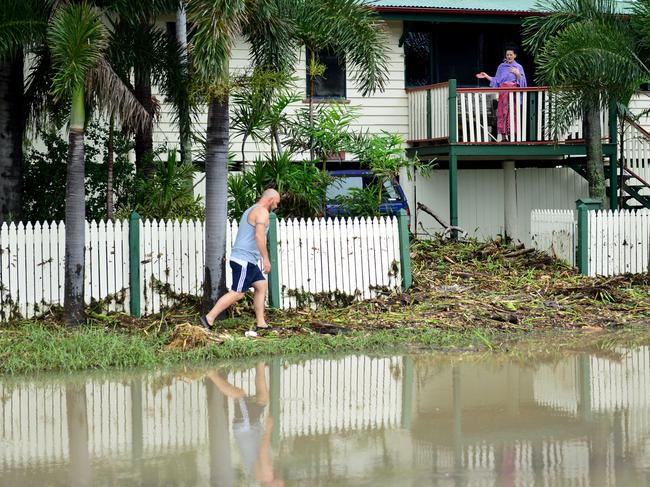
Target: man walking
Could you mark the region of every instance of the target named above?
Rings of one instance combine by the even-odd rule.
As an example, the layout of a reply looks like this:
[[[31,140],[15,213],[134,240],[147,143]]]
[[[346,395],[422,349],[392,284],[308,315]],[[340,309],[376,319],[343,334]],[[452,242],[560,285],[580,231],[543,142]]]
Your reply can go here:
[[[275,189],[266,189],[256,204],[246,210],[242,216],[230,257],[230,264],[233,280],[231,289],[219,299],[207,315],[200,318],[202,324],[206,329],[211,329],[217,317],[230,306],[244,297],[246,291],[252,286],[254,290],[253,302],[256,319],[256,328],[261,329],[268,328],[264,314],[267,282],[259,266],[261,261],[264,273],[269,274],[271,266],[267,249],[267,235],[269,224],[269,213],[278,207],[280,200],[280,194]]]

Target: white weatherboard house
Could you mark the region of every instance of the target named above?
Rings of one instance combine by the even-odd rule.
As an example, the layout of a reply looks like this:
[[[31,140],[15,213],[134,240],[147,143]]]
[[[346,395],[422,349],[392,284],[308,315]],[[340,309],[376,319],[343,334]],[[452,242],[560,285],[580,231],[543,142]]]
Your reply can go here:
[[[416,175],[415,180],[402,179],[414,220],[411,228],[422,236],[442,229],[432,217],[416,209],[421,202],[448,222],[458,225],[477,237],[486,238],[505,233],[526,244],[530,243],[530,211],[535,208],[575,208],[575,200],[588,195],[588,187],[583,175],[585,150],[579,120],[557,145],[547,137],[550,102],[546,88],[534,86],[535,68],[532,57],[521,49],[521,21],[533,13],[535,0],[467,0],[447,1],[425,0],[377,0],[370,2],[384,21],[389,41],[389,79],[383,92],[362,97],[352,76],[333,59],[323,59],[329,70],[315,91],[318,95],[357,107],[359,116],[352,128],[378,133],[384,131],[399,134],[407,141],[405,150],[423,159],[435,160],[436,168],[429,179]],[[510,92],[511,125],[516,127],[511,142],[497,144],[495,125],[497,90],[488,88],[485,82],[476,79],[475,72],[484,71],[493,74],[502,58],[504,48],[511,45],[519,46],[518,62],[523,65],[530,87]],[[649,180],[650,137],[643,128],[644,123],[639,126],[628,124],[625,135],[625,196],[623,207],[640,207],[650,203],[644,196],[648,191],[645,182]],[[616,119],[603,112],[604,155],[613,161],[621,138],[616,132]],[[177,144],[178,134],[163,106],[163,115],[155,130],[156,143]],[[233,74],[244,72],[250,65],[248,49],[243,41],[235,45],[230,67]],[[307,96],[306,52],[302,52],[295,70],[297,92]],[[641,91],[632,102],[633,109],[638,111],[650,105],[650,98]],[[267,148],[248,141],[245,150],[249,162]],[[607,171],[610,180],[616,184],[621,168],[614,162]],[[232,150],[239,158],[241,142],[233,137]],[[295,104],[294,109],[306,105],[306,100]],[[618,202],[614,198],[609,207],[615,208]]]

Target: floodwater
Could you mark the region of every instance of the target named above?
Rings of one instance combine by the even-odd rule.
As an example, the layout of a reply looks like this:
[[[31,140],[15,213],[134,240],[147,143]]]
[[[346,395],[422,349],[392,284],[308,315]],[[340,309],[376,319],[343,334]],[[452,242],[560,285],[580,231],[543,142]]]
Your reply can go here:
[[[632,350],[618,349],[601,355],[577,354],[552,362],[522,365],[497,356],[489,359],[448,354],[377,357],[362,356],[294,361],[281,360],[169,372],[89,374],[27,379],[0,378],[0,486],[64,485],[141,486],[261,485],[266,486],[597,486],[650,486],[650,348],[643,347]]]

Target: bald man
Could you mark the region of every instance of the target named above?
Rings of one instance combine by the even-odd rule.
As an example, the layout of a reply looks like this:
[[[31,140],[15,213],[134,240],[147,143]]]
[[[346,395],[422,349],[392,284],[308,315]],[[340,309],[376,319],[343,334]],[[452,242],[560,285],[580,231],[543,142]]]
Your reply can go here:
[[[280,194],[275,189],[266,189],[256,204],[246,210],[242,216],[230,257],[230,264],[233,280],[231,290],[221,297],[207,315],[200,317],[202,325],[208,329],[212,328],[217,317],[233,304],[243,298],[247,290],[253,287],[254,291],[254,307],[257,329],[263,329],[268,328],[265,318],[265,302],[267,286],[267,282],[262,271],[266,274],[270,273],[271,267],[267,247],[267,235],[269,224],[269,214],[278,207],[280,200]]]

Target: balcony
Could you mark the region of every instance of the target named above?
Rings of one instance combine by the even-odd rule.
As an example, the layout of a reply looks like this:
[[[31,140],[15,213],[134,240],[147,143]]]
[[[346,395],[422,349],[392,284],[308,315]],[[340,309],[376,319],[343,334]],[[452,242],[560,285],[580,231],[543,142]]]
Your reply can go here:
[[[465,155],[474,157],[491,156],[522,158],[547,156],[552,157],[584,155],[584,144],[581,119],[576,120],[566,133],[556,141],[551,138],[550,119],[555,101],[547,87],[513,88],[456,88],[455,79],[443,83],[407,89],[409,119],[408,146],[420,156],[430,154],[441,155],[453,146],[459,156]],[[496,120],[498,97],[507,95],[510,132],[510,140],[506,142],[497,140]],[[615,141],[610,141],[610,129],[616,131],[616,118],[603,110],[601,117],[602,135],[605,143],[604,152],[608,154]]]

